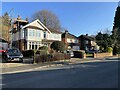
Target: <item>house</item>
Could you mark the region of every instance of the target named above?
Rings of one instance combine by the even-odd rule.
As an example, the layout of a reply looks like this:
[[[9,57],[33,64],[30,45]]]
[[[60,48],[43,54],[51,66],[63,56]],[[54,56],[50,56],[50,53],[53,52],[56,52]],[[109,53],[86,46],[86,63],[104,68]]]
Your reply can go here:
[[[26,50],[37,49],[41,46],[47,46],[49,47],[52,42],[55,41],[61,41],[61,33],[57,31],[54,31],[49,29],[41,22],[37,19],[38,20],[35,20],[29,23],[26,22],[26,24],[21,26],[16,32],[14,32],[12,36],[13,36],[13,46],[14,46],[20,49],[21,50]]]
[[[95,43],[95,38],[94,38],[90,36],[89,37],[87,33],[86,35],[82,35],[78,37],[80,42],[80,49],[83,50],[87,51],[91,50],[95,50],[98,49],[98,46],[96,42]]]
[[[79,50],[80,48],[79,41],[77,37],[75,35],[71,34],[66,30],[62,35],[62,40],[65,44],[67,49],[74,50]]]

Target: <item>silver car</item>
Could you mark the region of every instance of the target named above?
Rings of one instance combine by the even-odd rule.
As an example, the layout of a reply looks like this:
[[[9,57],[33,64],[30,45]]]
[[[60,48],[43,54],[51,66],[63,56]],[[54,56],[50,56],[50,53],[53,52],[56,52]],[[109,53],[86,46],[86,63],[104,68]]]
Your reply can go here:
[[[74,55],[73,51],[69,50],[67,50],[67,53],[69,53],[71,57],[74,57]]]

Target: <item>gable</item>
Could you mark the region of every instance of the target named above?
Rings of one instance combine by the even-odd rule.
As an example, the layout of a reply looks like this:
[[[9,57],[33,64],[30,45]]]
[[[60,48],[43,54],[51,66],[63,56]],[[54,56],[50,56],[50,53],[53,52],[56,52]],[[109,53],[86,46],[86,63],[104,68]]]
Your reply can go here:
[[[45,30],[49,32],[51,31],[43,24],[42,24],[38,19],[22,27],[22,29],[29,27],[30,29],[30,27],[33,28],[37,28],[41,30]]]

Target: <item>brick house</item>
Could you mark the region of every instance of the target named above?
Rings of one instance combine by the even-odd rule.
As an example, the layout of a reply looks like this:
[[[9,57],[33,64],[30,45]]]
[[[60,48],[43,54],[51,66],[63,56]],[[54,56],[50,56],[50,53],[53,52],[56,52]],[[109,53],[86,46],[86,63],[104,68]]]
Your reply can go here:
[[[96,50],[96,46],[98,46],[96,42],[95,43],[95,38],[94,38],[90,36],[89,37],[87,33],[86,35],[82,35],[77,38],[79,38],[80,46],[80,50],[84,50],[87,51],[92,50]]]
[[[66,45],[66,49],[75,50],[79,50],[80,48],[78,47],[80,47],[78,38],[74,35],[69,33],[68,31],[64,31],[66,32],[62,33],[62,40],[65,44]]]

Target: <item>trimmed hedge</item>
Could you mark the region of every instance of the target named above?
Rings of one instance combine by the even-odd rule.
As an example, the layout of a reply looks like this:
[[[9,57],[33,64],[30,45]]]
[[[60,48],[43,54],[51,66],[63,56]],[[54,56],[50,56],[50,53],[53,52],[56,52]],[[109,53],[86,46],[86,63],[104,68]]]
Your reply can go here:
[[[35,57],[35,62],[37,63],[42,62],[55,61],[61,60],[70,59],[70,54],[58,53],[54,54],[36,54]]]

